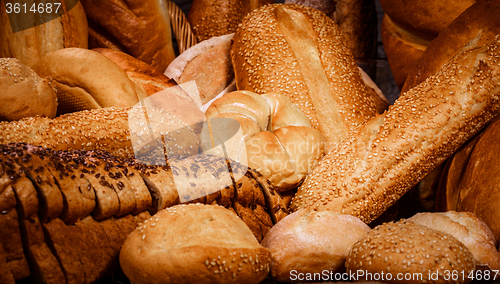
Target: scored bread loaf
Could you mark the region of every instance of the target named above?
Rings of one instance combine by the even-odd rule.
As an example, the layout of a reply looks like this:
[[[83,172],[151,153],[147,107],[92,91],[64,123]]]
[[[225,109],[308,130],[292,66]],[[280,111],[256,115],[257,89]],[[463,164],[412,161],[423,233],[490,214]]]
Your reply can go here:
[[[207,131],[202,132],[202,148],[206,151],[212,147],[212,138],[215,143],[224,142],[227,154],[229,158],[247,165],[261,173],[279,193],[297,187],[302,181],[307,173],[315,166],[324,153],[324,137],[319,131],[311,127],[309,120],[287,97],[278,93],[269,93],[261,95],[248,91],[235,91],[226,94],[213,102],[206,111],[206,116],[211,125],[211,137]],[[226,141],[220,141],[232,131],[232,127],[223,127],[232,124],[226,120],[236,120],[239,124],[236,129],[241,128],[241,135],[236,140]]]
[[[309,118],[311,125],[324,135],[327,143],[326,149],[327,153],[346,136],[348,132],[362,124],[368,119],[385,110],[388,104],[366,85],[338,26],[322,12],[306,6],[294,4],[274,4],[264,6],[247,16],[235,34],[231,54],[238,90],[248,90],[261,94],[269,92],[276,92],[286,95]]]
[[[299,189],[292,202],[293,211],[302,208],[315,208],[321,210],[329,210],[357,216],[368,223],[374,220],[431,171],[456,151],[462,145],[477,133],[499,113],[500,83],[498,60],[500,60],[500,38],[497,37],[491,44],[461,53],[435,75],[430,77],[421,84],[400,96],[387,112],[374,118],[355,130],[332,152],[326,155],[309,175]]]

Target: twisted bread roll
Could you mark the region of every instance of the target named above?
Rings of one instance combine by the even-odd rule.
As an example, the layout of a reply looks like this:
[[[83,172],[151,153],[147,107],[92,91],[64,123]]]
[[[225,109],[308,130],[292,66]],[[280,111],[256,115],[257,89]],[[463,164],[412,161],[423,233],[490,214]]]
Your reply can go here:
[[[308,119],[288,98],[277,93],[270,93],[259,95],[249,91],[235,91],[225,95],[213,102],[207,110],[206,115],[211,125],[212,137],[216,144],[219,137],[227,136],[228,127],[223,128],[216,124],[230,123],[226,121],[221,123],[213,119],[224,118],[233,119],[239,122],[242,133],[238,140],[225,143],[228,156],[232,159],[242,162],[247,161],[249,167],[258,171],[268,180],[277,191],[282,192],[297,187],[306,175],[323,155],[324,151],[324,138],[318,130],[312,128]],[[202,135],[202,148],[212,148],[212,144],[205,141],[212,141],[206,130]]]
[[[386,108],[388,104],[364,84],[358,68],[349,49],[346,45],[342,34],[337,25],[323,13],[310,7],[294,4],[275,4],[262,7],[247,16],[235,34],[231,54],[238,90],[249,90],[257,93],[278,92],[287,96],[309,119],[313,127],[321,131],[327,142],[327,151],[342,140],[349,131],[357,127]]]
[[[500,69],[498,63],[500,59],[500,39],[498,38],[490,44],[478,49],[469,50],[457,56],[438,73],[404,94],[390,107],[389,111],[372,119],[352,132],[335,150],[324,157],[313,171],[309,174],[292,201],[293,211],[302,208],[315,208],[323,210],[331,210],[357,216],[368,223],[374,220],[424,177],[493,119],[500,111]]]

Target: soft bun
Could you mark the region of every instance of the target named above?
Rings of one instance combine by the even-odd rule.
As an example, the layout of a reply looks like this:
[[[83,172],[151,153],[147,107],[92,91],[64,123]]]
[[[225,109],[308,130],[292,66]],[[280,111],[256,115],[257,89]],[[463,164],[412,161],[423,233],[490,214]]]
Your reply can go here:
[[[277,281],[289,282],[293,270],[297,273],[321,273],[325,270],[336,273],[344,271],[346,258],[352,246],[364,235],[370,231],[370,227],[354,216],[338,214],[330,211],[319,211],[300,210],[289,215],[273,226],[261,243],[270,250],[272,255],[271,272],[272,278]]]
[[[38,115],[50,118],[54,118],[57,110],[57,98],[50,86],[48,81],[41,78],[29,67],[21,63],[18,59],[10,58],[0,58],[0,90],[0,99],[2,103],[0,106],[0,121],[9,121],[18,120],[25,117],[30,117]]]
[[[448,212],[418,213],[410,218],[408,220],[435,230],[443,232],[451,235],[463,243],[471,252],[474,255],[477,267],[485,266],[492,270],[500,270],[500,253],[497,249],[498,244],[493,234],[486,224],[472,213],[466,212],[446,211]]]
[[[395,223],[387,223],[377,226],[364,236],[352,247],[347,258],[346,267],[349,272],[356,273],[362,271],[366,274],[385,274],[384,282],[391,283],[425,283],[431,280],[430,273],[438,273],[438,279],[430,283],[449,283],[449,279],[445,279],[445,271],[463,273],[467,275],[475,269],[474,257],[465,245],[450,235],[416,224],[410,221],[403,220]],[[468,283],[470,279],[461,276],[456,283]],[[398,280],[399,275],[410,278]]]
[[[57,95],[59,104],[58,110],[58,114],[107,107],[130,107],[138,103],[140,99],[146,97],[144,89],[133,83],[122,69],[110,60],[97,52],[91,50],[79,48],[67,48],[52,52],[41,59],[33,69],[41,76],[48,79],[51,83]]]
[[[259,283],[267,276],[270,266],[271,255],[268,249],[261,246],[245,223],[233,212],[217,205],[190,204],[174,206],[159,212],[147,220],[128,236],[121,249],[119,258],[121,267],[126,276],[135,284],[149,283]]]

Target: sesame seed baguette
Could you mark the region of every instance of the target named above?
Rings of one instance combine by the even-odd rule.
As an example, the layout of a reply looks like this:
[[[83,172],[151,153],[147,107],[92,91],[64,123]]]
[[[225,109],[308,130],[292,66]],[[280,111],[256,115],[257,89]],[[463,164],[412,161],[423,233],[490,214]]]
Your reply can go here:
[[[139,107],[133,108],[125,108],[111,107],[93,110],[88,110],[62,115],[53,119],[41,117],[33,117],[10,122],[0,122],[0,144],[5,144],[21,142],[42,146],[54,150],[105,150],[116,156],[123,157],[134,157],[132,140],[138,144],[151,142],[150,131],[147,124],[142,121],[146,119],[142,112],[143,108]],[[178,144],[175,139],[165,139],[167,149],[171,148],[171,154],[194,154],[199,152],[198,142],[194,133],[191,128],[174,116],[154,108],[147,108],[147,114],[155,125],[168,130],[180,130],[180,134],[172,133],[173,138],[183,139]]]
[[[350,131],[378,113],[386,109],[388,104],[381,99],[374,91],[365,85],[360,72],[338,26],[322,12],[306,6],[294,4],[275,4],[264,6],[248,15],[235,33],[231,54],[238,90],[248,90],[261,94],[271,92],[276,92],[286,95],[309,118],[312,126],[320,131],[325,136],[327,144],[327,151],[340,142]]]
[[[356,216],[369,223],[380,215],[428,173],[450,156],[462,145],[477,133],[499,113],[500,79],[499,73],[500,51],[500,40],[498,36],[492,43],[481,48],[466,51],[457,56],[439,72],[403,95],[383,114],[375,117],[355,130],[330,153],[326,155],[308,176],[294,198],[291,205],[294,211],[300,208],[315,208],[321,210],[331,210]]]

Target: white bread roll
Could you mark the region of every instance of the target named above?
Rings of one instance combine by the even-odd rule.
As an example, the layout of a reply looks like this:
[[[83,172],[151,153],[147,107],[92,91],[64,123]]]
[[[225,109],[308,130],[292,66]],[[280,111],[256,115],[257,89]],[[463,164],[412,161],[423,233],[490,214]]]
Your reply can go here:
[[[492,232],[484,221],[475,216],[473,213],[465,212],[448,211],[446,212],[433,212],[435,213],[426,212],[418,213],[410,218],[408,220],[429,228],[446,233],[451,235],[461,242],[470,250],[474,257],[478,269],[486,267],[492,270],[500,270],[500,253],[498,250],[498,244]]]
[[[21,63],[18,59],[10,58],[0,58],[0,99],[2,103],[0,106],[0,121],[9,121],[18,120],[25,117],[32,117],[38,115],[53,118],[56,116],[57,106],[57,97],[49,85],[49,81],[41,78],[29,67]]]
[[[202,132],[202,148],[206,150],[212,148],[211,139],[228,136],[231,121],[235,120],[240,124],[235,126],[235,133],[241,126],[241,134],[237,139],[225,144],[229,158],[245,164],[261,173],[279,193],[297,187],[307,174],[317,163],[324,153],[324,138],[320,132],[310,126],[309,119],[286,96],[275,93],[269,93],[261,95],[248,91],[235,91],[226,94],[213,102],[207,110],[206,116],[212,125],[212,136],[208,136],[209,131]],[[230,121],[223,120],[225,118]]]
[[[221,206],[213,205],[190,204],[174,206],[159,212],[147,220],[128,236],[121,249],[119,258],[121,267],[126,276],[135,284],[159,283],[259,283],[267,276],[270,267],[271,255],[268,249],[261,246],[244,222],[233,212]]]
[[[358,68],[340,30],[334,21],[321,12],[306,6],[294,4],[272,4],[260,8],[247,16],[235,34],[231,54],[238,90],[248,90],[261,94],[271,92],[276,92],[286,95],[309,118],[311,125],[325,136],[328,152],[354,129],[376,114],[385,110],[388,104],[364,83]]]
[[[500,111],[500,79],[499,75],[500,39],[498,38],[489,45],[461,53],[435,75],[430,77],[423,83],[400,96],[387,112],[374,118],[355,130],[332,151],[323,158],[302,184],[292,202],[292,209],[313,208],[320,210],[331,210],[360,217],[364,221],[369,223],[378,217],[431,171],[449,157],[493,119]]]
[[[348,215],[343,215],[328,211],[300,210],[289,215],[276,224],[268,233],[261,244],[270,250],[272,255],[271,270],[271,276],[275,281],[290,282],[293,274],[306,273],[322,273],[326,271],[336,273],[344,272],[346,258],[352,246],[364,235],[370,231],[370,227],[356,217]]]

